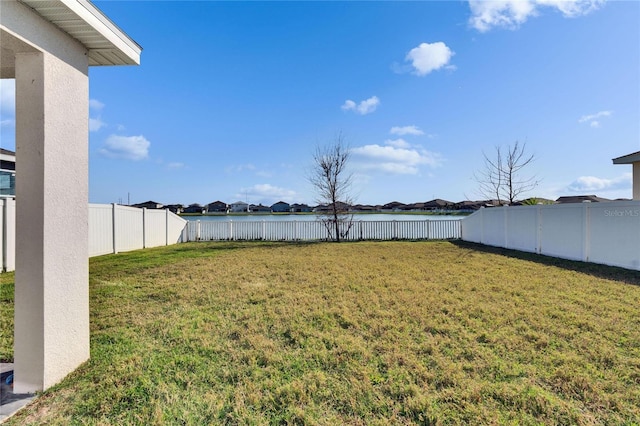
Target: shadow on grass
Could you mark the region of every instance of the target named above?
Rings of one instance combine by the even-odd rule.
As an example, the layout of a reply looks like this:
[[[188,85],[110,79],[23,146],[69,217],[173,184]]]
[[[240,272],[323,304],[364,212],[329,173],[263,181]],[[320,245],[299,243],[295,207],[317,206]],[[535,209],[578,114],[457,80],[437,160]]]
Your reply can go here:
[[[257,248],[274,248],[294,245],[305,246],[313,243],[308,242],[265,241],[198,241],[136,250],[98,256],[90,258],[90,272],[97,270],[108,265],[110,273],[121,273],[140,272],[145,269],[152,268],[181,260],[214,258],[218,254],[230,251]],[[114,257],[119,257],[119,262],[113,263]]]
[[[451,243],[461,248],[487,253],[495,254],[517,259],[535,262],[543,265],[556,267],[568,270],[591,275],[598,278],[618,281],[637,286],[640,286],[640,272],[618,267],[586,262],[569,260],[533,253],[520,251],[485,245],[459,240],[452,240]]]

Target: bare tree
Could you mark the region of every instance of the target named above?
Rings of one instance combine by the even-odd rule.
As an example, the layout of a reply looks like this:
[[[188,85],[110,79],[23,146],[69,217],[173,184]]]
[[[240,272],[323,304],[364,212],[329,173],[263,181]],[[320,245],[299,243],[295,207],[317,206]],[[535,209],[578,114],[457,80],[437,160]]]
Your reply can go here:
[[[313,166],[308,178],[317,193],[317,201],[320,205],[324,205],[326,209],[321,218],[327,229],[328,237],[338,242],[349,234],[353,221],[353,216],[349,214],[348,210],[353,201],[351,195],[352,175],[347,168],[350,157],[350,147],[346,144],[343,134],[339,133],[332,144],[324,146],[317,146],[313,158]]]
[[[520,144],[517,140],[513,146],[508,145],[505,151],[501,146],[496,146],[494,156],[490,157],[483,151],[484,168],[473,175],[479,186],[479,191],[484,197],[497,199],[500,204],[504,201],[508,201],[509,204],[513,204],[520,195],[534,189],[539,183],[535,176],[527,177],[522,177],[522,170],[529,165],[535,160],[535,155],[526,153],[526,143]]]

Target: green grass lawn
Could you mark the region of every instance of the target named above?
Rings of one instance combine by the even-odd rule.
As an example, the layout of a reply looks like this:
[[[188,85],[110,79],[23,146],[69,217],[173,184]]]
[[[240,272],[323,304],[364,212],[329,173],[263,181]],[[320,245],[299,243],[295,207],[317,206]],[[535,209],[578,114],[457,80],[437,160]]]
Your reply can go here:
[[[91,359],[13,418],[8,424],[330,424],[640,424],[640,273],[620,269],[567,261],[462,243],[440,242],[364,242],[356,243],[192,243],[90,259]],[[0,279],[0,358],[12,359],[13,274],[1,274]]]

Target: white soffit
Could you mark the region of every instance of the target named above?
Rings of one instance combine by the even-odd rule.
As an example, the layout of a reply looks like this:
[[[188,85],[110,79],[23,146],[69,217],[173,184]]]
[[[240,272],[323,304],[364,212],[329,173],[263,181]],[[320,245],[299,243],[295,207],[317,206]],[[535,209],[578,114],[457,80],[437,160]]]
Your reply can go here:
[[[87,0],[18,0],[31,8],[45,19],[58,27],[63,31],[79,41],[88,49],[89,66],[112,65],[139,65],[140,59],[141,47],[121,30],[103,13]]]

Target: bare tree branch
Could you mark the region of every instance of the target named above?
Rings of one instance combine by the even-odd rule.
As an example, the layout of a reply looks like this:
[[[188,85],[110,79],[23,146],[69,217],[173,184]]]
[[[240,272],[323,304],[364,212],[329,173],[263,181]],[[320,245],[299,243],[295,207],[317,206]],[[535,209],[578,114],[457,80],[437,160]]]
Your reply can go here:
[[[520,144],[517,140],[514,145],[507,146],[506,152],[500,147],[496,145],[494,156],[490,157],[483,152],[484,165],[483,169],[473,175],[479,186],[479,191],[485,198],[496,198],[501,205],[504,200],[511,204],[513,204],[519,196],[535,188],[539,182],[535,176],[529,177],[522,177],[521,173],[524,168],[532,163],[535,159],[535,155],[526,153],[526,143]]]
[[[332,144],[324,146],[318,146],[313,156],[313,166],[308,179],[317,193],[317,202],[321,205],[326,205],[328,210],[322,219],[327,229],[329,238],[339,242],[341,238],[347,236],[352,224],[352,216],[349,217],[348,210],[353,201],[351,196],[352,174],[346,169],[350,158],[350,147],[346,144],[343,134],[339,133]]]

